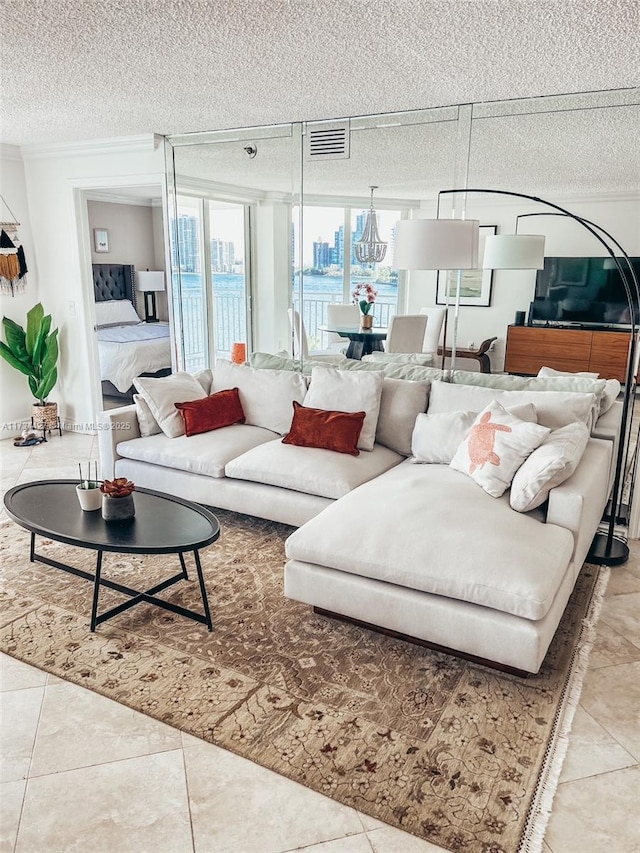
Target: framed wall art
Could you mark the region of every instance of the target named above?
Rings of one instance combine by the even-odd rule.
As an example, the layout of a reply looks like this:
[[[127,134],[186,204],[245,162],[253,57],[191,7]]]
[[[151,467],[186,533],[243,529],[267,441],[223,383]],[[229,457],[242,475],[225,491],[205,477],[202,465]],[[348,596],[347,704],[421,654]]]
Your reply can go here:
[[[109,253],[109,237],[107,229],[99,228],[93,228],[94,238],[94,248],[95,252]]]
[[[460,306],[468,306],[489,307],[491,303],[493,270],[460,270]],[[451,305],[455,303],[458,272],[453,270],[441,270],[438,274],[436,305]],[[482,258],[484,253],[484,237],[497,234],[497,226],[493,225],[481,226],[479,228],[480,233],[479,248],[479,257]]]

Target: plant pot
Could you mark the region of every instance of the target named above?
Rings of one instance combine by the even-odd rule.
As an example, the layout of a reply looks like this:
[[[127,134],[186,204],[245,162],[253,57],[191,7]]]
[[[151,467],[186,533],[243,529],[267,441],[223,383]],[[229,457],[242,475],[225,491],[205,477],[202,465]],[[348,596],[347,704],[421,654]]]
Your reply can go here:
[[[37,430],[45,430],[58,429],[58,407],[56,402],[51,402],[43,404],[32,404],[32,416],[33,428]]]
[[[102,493],[100,490],[99,485],[91,488],[84,488],[82,484],[78,484],[76,487],[76,492],[80,506],[83,511],[95,511],[100,509],[102,504]]]
[[[360,329],[371,329],[373,326],[374,316],[371,314],[363,314],[360,319]]]
[[[135,514],[135,508],[133,495],[129,495],[122,497],[112,497],[108,495],[102,494],[102,516],[105,522],[121,522],[128,521],[134,518]]]

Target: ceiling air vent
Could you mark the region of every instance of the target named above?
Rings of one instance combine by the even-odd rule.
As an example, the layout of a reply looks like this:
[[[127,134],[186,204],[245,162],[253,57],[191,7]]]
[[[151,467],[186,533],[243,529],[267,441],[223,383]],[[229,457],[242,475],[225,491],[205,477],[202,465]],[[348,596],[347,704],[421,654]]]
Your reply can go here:
[[[350,136],[349,121],[340,123],[319,123],[307,124],[306,143],[306,160],[348,159],[350,155]]]

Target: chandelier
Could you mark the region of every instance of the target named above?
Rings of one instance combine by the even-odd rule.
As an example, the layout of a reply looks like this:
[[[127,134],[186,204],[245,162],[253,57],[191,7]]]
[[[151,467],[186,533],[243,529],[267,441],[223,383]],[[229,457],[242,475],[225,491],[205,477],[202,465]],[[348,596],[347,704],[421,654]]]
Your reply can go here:
[[[378,232],[377,217],[373,204],[373,194],[377,186],[371,186],[371,199],[369,211],[366,217],[364,229],[360,239],[354,243],[354,250],[356,258],[359,263],[368,264],[380,263],[385,258],[387,247],[387,243],[382,241]]]

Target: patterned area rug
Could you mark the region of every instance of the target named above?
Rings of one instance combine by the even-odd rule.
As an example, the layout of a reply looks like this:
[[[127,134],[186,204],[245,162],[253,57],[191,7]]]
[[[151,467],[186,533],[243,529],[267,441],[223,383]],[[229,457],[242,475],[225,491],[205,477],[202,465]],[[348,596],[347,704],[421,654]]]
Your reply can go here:
[[[1,601],[2,651],[243,756],[341,802],[452,851],[468,853],[510,853],[539,849],[566,736],[586,662],[590,629],[603,583],[595,567],[585,566],[541,672],[526,681],[314,614],[311,609],[283,597],[284,542],[292,528],[227,512],[218,512],[224,534],[202,554],[215,631],[144,603],[89,632],[92,585],[83,579],[28,560],[28,533],[12,524],[0,530],[3,584]],[[106,554],[103,574],[139,589],[146,587],[178,571],[176,556],[144,557]],[[38,551],[93,572],[95,554],[38,538]],[[164,594],[171,600],[201,612],[197,579],[179,583]],[[123,600],[117,593],[104,589],[99,608],[103,610]]]

